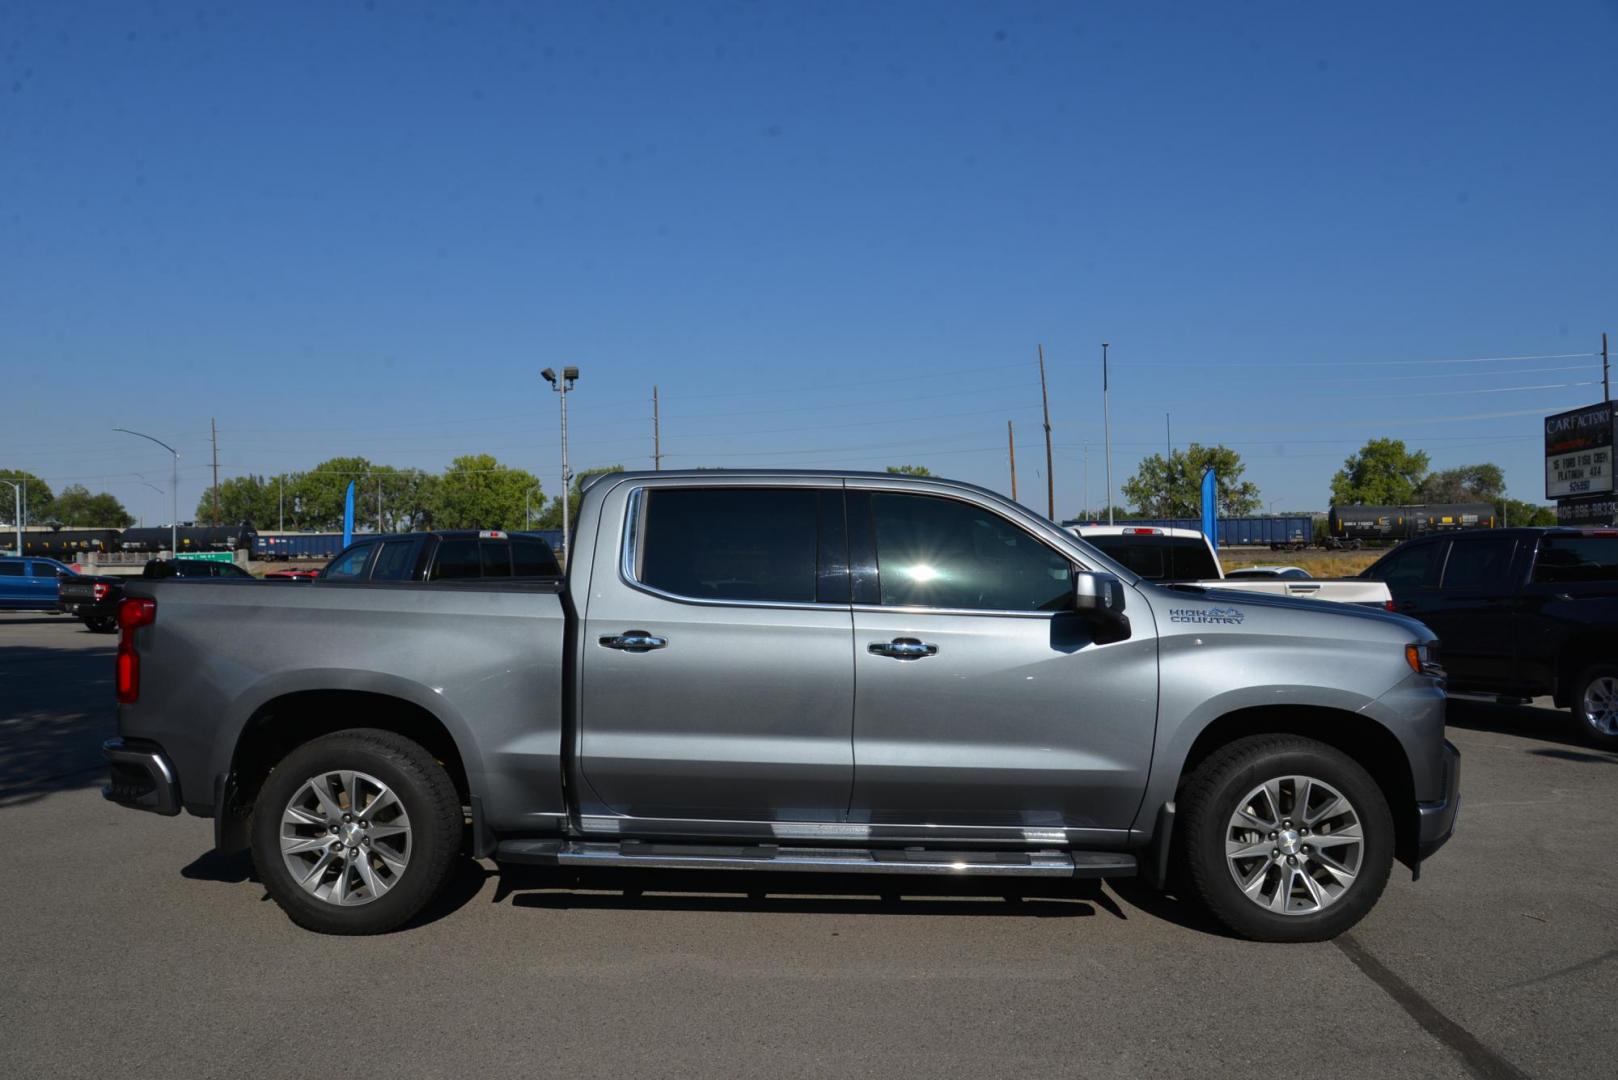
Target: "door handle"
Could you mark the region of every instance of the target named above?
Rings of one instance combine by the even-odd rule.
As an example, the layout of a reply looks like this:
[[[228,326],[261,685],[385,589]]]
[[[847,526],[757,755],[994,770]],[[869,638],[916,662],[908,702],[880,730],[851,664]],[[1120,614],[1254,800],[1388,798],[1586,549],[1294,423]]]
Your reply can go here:
[[[937,655],[938,649],[936,645],[922,642],[914,638],[899,637],[889,642],[873,642],[868,645],[868,651],[873,654],[904,660],[912,660]]]
[[[630,630],[618,635],[605,635],[599,638],[599,644],[604,647],[633,652],[645,652],[665,647],[668,643],[666,637],[656,636],[644,630]]]

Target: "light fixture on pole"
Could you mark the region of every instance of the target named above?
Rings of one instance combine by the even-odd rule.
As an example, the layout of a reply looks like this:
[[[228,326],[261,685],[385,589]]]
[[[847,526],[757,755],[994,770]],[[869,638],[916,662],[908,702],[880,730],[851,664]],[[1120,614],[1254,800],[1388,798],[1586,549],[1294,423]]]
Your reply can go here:
[[[177,534],[178,510],[177,484],[178,452],[174,448],[150,435],[123,428],[114,428],[115,431],[126,433],[151,441],[169,451],[172,456],[171,487],[171,556],[178,556]]]
[[[571,479],[568,456],[566,394],[572,390],[579,375],[579,369],[575,366],[565,366],[560,376],[551,368],[542,369],[541,375],[560,396],[560,415],[562,466],[562,485],[561,500],[563,525],[561,551],[564,563],[569,553],[568,549],[570,525],[569,516],[570,487]]]
[[[21,483],[0,479],[0,483],[5,483],[13,489],[14,495],[14,523],[16,531],[16,549],[15,554],[20,557],[23,553],[22,538]]]

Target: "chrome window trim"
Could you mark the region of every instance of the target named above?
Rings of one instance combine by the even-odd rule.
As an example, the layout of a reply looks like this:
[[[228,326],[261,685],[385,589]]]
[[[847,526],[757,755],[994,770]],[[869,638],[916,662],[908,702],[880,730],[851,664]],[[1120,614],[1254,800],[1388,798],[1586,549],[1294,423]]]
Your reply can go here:
[[[919,605],[891,606],[864,604],[856,604],[851,606],[856,613],[890,613],[908,615],[1011,617],[1030,619],[1051,619],[1060,614],[1074,614],[1070,608],[1059,611],[1038,611],[1007,609],[936,608]]]
[[[643,566],[643,544],[645,524],[641,498],[651,485],[642,484],[631,488],[627,494],[623,535],[618,572],[621,583],[629,589],[667,601],[701,607],[770,609],[812,611],[847,611],[851,605],[835,603],[698,598],[667,591],[640,581],[637,575]],[[720,486],[745,490],[752,488],[772,489],[770,484],[720,485],[694,483],[656,484],[662,490],[685,490]],[[813,485],[781,485],[778,490],[790,490],[801,487],[809,491],[842,489]]]

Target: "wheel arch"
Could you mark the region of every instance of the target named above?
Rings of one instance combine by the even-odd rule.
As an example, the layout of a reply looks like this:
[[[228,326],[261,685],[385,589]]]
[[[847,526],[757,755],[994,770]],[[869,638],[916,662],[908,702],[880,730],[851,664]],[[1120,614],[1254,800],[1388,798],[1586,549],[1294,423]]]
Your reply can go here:
[[[1247,736],[1266,734],[1291,734],[1317,740],[1346,754],[1368,772],[1386,797],[1396,827],[1395,850],[1397,859],[1413,868],[1419,861],[1419,826],[1413,773],[1404,747],[1388,727],[1360,713],[1324,706],[1289,705],[1244,707],[1222,714],[1206,725],[1192,743],[1176,780],[1176,797],[1196,768],[1222,747]]]
[[[476,763],[469,761],[450,725],[438,714],[406,696],[379,690],[318,688],[289,690],[261,702],[249,713],[234,739],[228,763],[216,782],[216,847],[227,852],[245,847],[248,810],[275,764],[297,747],[319,737],[347,730],[379,728],[417,742],[445,768],[464,806],[475,796]]]

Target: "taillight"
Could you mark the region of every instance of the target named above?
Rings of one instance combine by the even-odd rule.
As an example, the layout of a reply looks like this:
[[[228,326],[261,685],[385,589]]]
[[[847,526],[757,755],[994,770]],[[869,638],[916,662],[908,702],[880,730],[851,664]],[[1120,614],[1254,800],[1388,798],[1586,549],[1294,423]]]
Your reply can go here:
[[[1125,534],[1134,535],[1161,535],[1163,530],[1156,528],[1136,527],[1123,530]]]
[[[1394,602],[1391,598],[1383,602],[1386,611],[1393,612],[1396,610]]]
[[[92,587],[94,600],[100,601],[105,599],[109,591],[109,586],[105,583],[94,583]]]
[[[134,630],[155,623],[157,603],[152,599],[130,597],[123,600],[118,607],[118,619],[121,635],[116,657],[115,680],[117,701],[121,704],[131,704],[138,701],[140,688],[140,658],[134,647]]]

